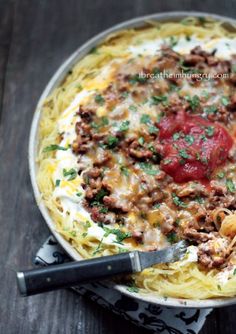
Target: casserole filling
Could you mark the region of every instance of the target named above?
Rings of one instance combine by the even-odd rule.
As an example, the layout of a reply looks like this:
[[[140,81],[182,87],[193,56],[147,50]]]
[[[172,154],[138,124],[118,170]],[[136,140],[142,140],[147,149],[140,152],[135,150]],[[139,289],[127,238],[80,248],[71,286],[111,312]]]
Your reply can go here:
[[[185,258],[177,264],[156,266],[134,277],[136,283],[139,287],[172,296],[204,298],[220,295],[232,295],[232,287],[223,291],[222,285],[235,278],[236,270],[235,246],[236,240],[236,100],[236,56],[234,52],[235,39],[219,39],[200,40],[196,37],[182,36],[131,45],[126,50],[125,56],[113,58],[108,62],[80,88],[75,98],[57,120],[57,141],[42,148],[43,154],[51,156],[52,180],[52,199],[57,208],[56,218],[64,221],[57,229],[85,256],[97,256],[135,249],[149,251],[163,248],[182,239],[189,240],[191,244]],[[169,289],[165,280],[170,279],[172,285],[181,284],[180,271],[185,271],[186,285],[190,276],[195,279],[197,294],[189,292],[179,292]],[[214,281],[212,290],[207,286],[201,295],[201,285],[207,276]],[[162,278],[163,284],[154,280],[158,276]],[[171,273],[177,276],[170,278]]]

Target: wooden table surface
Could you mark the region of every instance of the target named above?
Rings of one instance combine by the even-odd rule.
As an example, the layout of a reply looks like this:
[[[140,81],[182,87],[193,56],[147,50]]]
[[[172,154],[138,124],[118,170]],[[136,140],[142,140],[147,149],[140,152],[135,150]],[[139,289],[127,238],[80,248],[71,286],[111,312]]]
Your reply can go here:
[[[8,1],[0,0],[0,162],[1,166],[0,181],[0,269],[0,333],[26,334],[31,333],[53,334],[59,333],[106,334],[134,333],[138,334],[150,332],[134,326],[90,301],[70,291],[64,290],[23,299],[18,296],[15,279],[15,270],[31,266],[32,260],[36,252],[49,233],[47,228],[36,206],[31,187],[28,170],[27,151],[29,131],[35,105],[44,87],[59,65],[80,45],[95,34],[119,22],[141,15],[171,10],[195,10],[212,12],[233,17],[236,17],[236,1],[232,0],[223,1],[217,0],[194,1],[152,0],[93,0],[28,0]],[[209,316],[201,334],[234,334],[236,325],[236,306],[216,310]]]

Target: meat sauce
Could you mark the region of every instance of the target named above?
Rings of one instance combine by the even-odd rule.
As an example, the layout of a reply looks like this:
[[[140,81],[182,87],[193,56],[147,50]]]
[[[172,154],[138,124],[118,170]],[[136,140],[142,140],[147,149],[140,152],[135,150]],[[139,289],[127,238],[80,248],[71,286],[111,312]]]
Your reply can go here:
[[[168,117],[164,117],[158,126],[160,130],[159,137],[163,146],[162,154],[164,158],[161,163],[161,167],[168,175],[172,176],[175,182],[183,182],[208,179],[215,168],[223,164],[224,163],[233,144],[233,139],[224,127],[217,123],[213,123],[202,117],[188,114],[182,110],[176,115],[172,115]]]
[[[202,51],[200,47],[196,47],[187,55],[181,55],[168,48],[163,48],[161,56],[155,57],[142,56],[115,67],[113,80],[108,87],[95,92],[80,108],[77,113],[78,120],[75,129],[75,139],[72,145],[73,153],[77,155],[79,173],[83,173],[84,208],[89,211],[94,222],[103,225],[118,226],[125,231],[125,235],[146,250],[152,250],[160,247],[160,237],[172,243],[182,239],[186,239],[199,246],[199,250],[205,254],[198,257],[201,265],[210,268],[222,266],[226,261],[226,253],[222,252],[220,261],[211,256],[213,251],[206,253],[203,246],[221,238],[214,222],[214,212],[218,208],[236,209],[236,151],[234,134],[236,121],[235,78],[208,82],[189,79],[168,79],[158,80],[139,77],[139,72],[153,73],[167,68],[175,73],[182,72],[183,65],[188,71],[223,72],[232,73],[231,62],[217,59],[214,55]],[[186,93],[187,86],[192,95]],[[91,164],[87,166],[88,159]]]

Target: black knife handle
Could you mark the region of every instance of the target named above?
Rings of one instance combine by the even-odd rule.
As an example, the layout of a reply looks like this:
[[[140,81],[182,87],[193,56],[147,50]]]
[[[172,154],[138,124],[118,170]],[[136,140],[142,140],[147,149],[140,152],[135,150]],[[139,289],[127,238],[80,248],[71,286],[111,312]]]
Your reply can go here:
[[[133,256],[132,258],[133,253],[123,253],[121,254],[102,257],[86,260],[71,262],[64,264],[45,267],[38,269],[23,271],[17,273],[17,277],[18,285],[21,295],[27,296],[75,285],[79,283],[85,283],[94,280],[99,280],[120,274],[127,274],[133,272],[132,262]]]

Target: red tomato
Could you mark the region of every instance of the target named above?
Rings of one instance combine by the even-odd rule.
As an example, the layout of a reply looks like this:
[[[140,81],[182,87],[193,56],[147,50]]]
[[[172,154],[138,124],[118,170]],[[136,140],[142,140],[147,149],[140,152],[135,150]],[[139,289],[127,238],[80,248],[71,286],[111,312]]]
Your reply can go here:
[[[163,159],[161,163],[161,168],[168,174],[173,177],[175,182],[184,182],[192,180],[202,180],[207,179],[217,166],[221,165],[227,158],[229,151],[233,144],[233,139],[224,127],[217,123],[213,123],[199,116],[186,114],[183,110],[176,115],[173,115],[163,118],[159,124],[159,138],[163,145]]]

